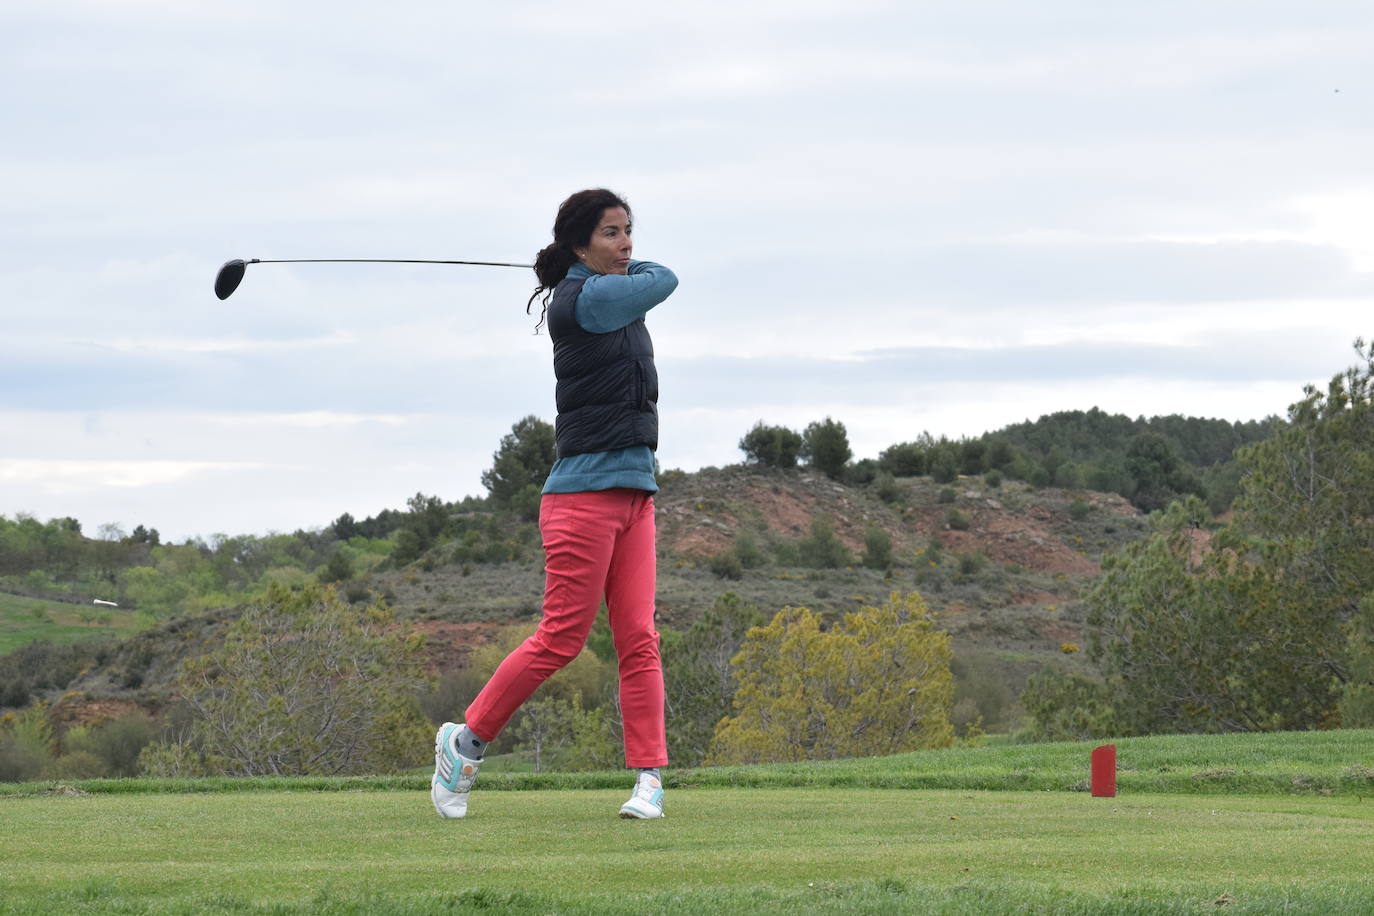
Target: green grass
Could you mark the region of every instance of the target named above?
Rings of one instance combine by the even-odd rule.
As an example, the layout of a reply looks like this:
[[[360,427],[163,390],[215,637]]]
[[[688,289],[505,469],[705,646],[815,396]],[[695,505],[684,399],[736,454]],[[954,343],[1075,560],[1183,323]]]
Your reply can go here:
[[[0,592],[0,654],[8,653],[40,638],[60,645],[96,636],[127,637],[145,628],[147,624],[136,611],[89,605],[80,605],[19,596]]]
[[[274,793],[6,798],[0,801],[5,866],[0,871],[0,913],[100,912],[367,913],[479,912],[590,913],[1011,912],[1213,913],[1221,900],[1229,912],[1354,913],[1374,909],[1374,882],[1367,862],[1374,831],[1374,803],[1348,798],[1150,796],[1098,799],[1071,793],[910,791],[871,789],[706,789],[673,792],[663,822],[625,822],[614,817],[626,790],[477,793],[467,820],[436,819],[424,792]]]
[[[1239,736],[1166,736],[1118,741],[1120,796],[1104,800],[1073,789],[1086,777],[1090,744],[1002,745],[823,763],[669,771],[668,819],[625,823],[614,816],[630,782],[625,772],[531,774],[493,758],[463,822],[437,819],[427,799],[427,773],[385,777],[272,779],[92,780],[57,789],[40,783],[0,786],[0,914],[67,912],[132,913],[622,913],[707,914],[1052,912],[1057,913],[1374,913],[1374,796],[1374,730]]]
[[[1209,795],[1236,794],[1306,795],[1374,798],[1374,730],[1333,731],[1201,736],[1163,736],[1117,739],[1118,789],[1123,796],[1164,793]],[[884,757],[763,766],[667,769],[664,776],[670,788],[840,788],[1086,792],[1092,743],[1060,743],[964,747]],[[80,780],[73,784],[92,794],[304,790],[422,790],[429,780],[427,770],[402,776],[171,780]],[[483,790],[609,789],[624,785],[624,772],[540,773],[520,772],[519,762],[494,758],[483,772]],[[42,793],[44,784],[0,784],[0,796]]]

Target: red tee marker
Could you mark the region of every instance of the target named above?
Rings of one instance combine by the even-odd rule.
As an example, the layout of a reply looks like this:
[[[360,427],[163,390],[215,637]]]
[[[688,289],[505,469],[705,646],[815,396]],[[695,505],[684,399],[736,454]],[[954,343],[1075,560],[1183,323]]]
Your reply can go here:
[[[1093,749],[1091,756],[1091,796],[1096,797],[1114,797],[1116,793],[1116,750],[1115,745],[1104,745]]]

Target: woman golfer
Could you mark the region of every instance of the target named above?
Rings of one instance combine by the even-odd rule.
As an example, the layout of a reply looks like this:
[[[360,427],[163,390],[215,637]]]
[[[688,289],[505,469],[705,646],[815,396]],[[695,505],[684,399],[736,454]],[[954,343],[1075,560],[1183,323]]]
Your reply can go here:
[[[559,206],[551,244],[538,253],[534,267],[539,284],[526,309],[544,292],[540,322],[547,324],[553,345],[557,411],[556,430],[557,459],[543,489],[539,522],[546,558],[546,584],[542,619],[537,631],[505,659],[465,712],[465,724],[445,723],[436,734],[432,801],[441,817],[464,817],[485,749],[539,684],[579,655],[604,595],[617,654],[626,766],[639,770],[632,796],[619,810],[625,818],[662,818],[665,808],[659,767],[666,764],[664,686],[654,614],[656,564],[654,515],[657,378],[645,314],[675,291],[677,279],[667,267],[632,259],[632,225],[629,204],[610,191],[597,189],[575,193]]]

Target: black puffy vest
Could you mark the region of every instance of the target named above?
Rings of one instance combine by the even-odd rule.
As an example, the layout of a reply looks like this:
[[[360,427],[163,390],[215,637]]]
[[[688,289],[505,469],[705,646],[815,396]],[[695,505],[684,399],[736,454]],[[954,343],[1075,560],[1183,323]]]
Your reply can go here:
[[[556,386],[556,445],[558,458],[641,445],[656,449],[658,441],[658,383],[651,338],[643,318],[610,333],[594,334],[580,327],[575,316],[575,304],[585,280],[568,278],[556,285],[546,317],[553,345]]]

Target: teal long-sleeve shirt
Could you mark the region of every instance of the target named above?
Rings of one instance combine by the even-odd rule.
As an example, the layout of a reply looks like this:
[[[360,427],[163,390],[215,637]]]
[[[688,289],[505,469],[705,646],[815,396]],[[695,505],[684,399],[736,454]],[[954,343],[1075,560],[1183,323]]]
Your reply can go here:
[[[574,314],[579,325],[590,333],[610,333],[645,317],[650,309],[661,303],[676,289],[678,281],[672,270],[652,262],[631,260],[626,275],[598,274],[579,263],[569,270],[568,277],[585,281],[576,301]],[[556,460],[542,493],[573,493],[624,487],[657,492],[654,452],[645,445],[571,456]]]

